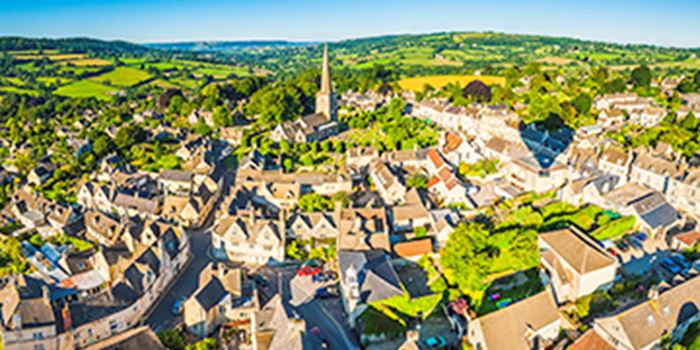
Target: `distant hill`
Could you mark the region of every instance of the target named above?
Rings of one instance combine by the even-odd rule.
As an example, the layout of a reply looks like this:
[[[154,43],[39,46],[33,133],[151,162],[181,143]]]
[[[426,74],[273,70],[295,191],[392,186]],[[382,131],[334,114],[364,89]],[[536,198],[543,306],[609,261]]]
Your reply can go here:
[[[158,43],[145,44],[146,47],[164,50],[189,51],[202,52],[224,52],[235,51],[245,49],[274,48],[278,48],[295,47],[315,45],[317,43],[311,42],[299,42],[283,41],[279,40],[275,41],[263,41],[214,41],[208,42],[204,41],[190,42]]]
[[[700,49],[686,49],[645,45],[621,44],[561,37],[484,32],[445,32],[441,33],[390,35],[350,39],[329,43],[334,68],[360,70],[382,67],[406,76],[466,74],[480,69],[486,75],[513,65],[523,67],[532,61],[551,68],[566,66],[604,66],[622,70],[643,64],[662,69],[700,69]],[[317,68],[321,57],[321,43],[305,43],[283,42],[281,46],[259,46],[255,49],[243,49],[218,52],[241,64],[259,67],[277,74],[292,75],[309,68]]]
[[[65,38],[57,39],[37,38],[15,37],[0,37],[0,51],[40,50],[58,50],[62,52],[84,52],[115,53],[119,54],[124,53],[138,54],[148,52],[150,49],[144,46],[124,41],[109,41],[87,38]]]

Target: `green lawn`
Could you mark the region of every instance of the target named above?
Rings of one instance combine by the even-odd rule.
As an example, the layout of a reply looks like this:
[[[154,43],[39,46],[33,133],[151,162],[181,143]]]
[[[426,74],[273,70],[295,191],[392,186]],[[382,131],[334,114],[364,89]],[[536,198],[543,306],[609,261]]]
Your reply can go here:
[[[76,98],[88,98],[93,97],[102,100],[107,100],[111,99],[111,93],[112,93],[118,90],[116,88],[107,86],[90,80],[82,80],[69,85],[63,86],[56,90],[54,93],[58,95]]]
[[[631,216],[627,216],[610,222],[604,225],[593,231],[590,235],[594,238],[600,241],[608,239],[615,239],[621,236],[630,231],[634,228],[636,221],[635,217]]]
[[[107,81],[113,86],[126,87],[130,87],[138,84],[151,78],[151,75],[139,69],[121,66],[111,71],[89,79],[101,83]]]
[[[513,303],[526,298],[542,291],[544,287],[540,280],[536,269],[533,269],[522,272],[527,279],[525,283],[514,287],[510,289],[503,288],[499,288],[502,283],[496,282],[488,288],[481,302],[477,313],[480,315],[484,315],[501,309],[497,303],[501,302],[505,305],[509,301]],[[490,296],[498,293],[498,299],[492,300]],[[508,277],[503,279],[509,279]]]

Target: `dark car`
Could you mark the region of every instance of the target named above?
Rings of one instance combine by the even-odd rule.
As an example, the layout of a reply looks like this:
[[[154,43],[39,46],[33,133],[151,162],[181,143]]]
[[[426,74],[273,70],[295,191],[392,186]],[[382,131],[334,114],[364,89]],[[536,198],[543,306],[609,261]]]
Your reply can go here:
[[[629,245],[637,249],[642,249],[643,246],[642,245],[635,237],[631,236],[627,236],[625,239],[627,243],[631,244]]]
[[[635,234],[632,236],[638,240],[638,241],[643,242],[647,240],[648,236],[648,235],[642,232],[640,232]]]
[[[629,246],[624,240],[620,240],[616,242],[616,245],[620,251],[625,252],[629,251]]]

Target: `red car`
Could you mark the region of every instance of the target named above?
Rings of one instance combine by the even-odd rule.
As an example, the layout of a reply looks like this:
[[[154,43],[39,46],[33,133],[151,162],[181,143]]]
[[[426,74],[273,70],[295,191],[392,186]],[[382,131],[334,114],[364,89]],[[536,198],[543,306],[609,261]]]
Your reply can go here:
[[[298,276],[313,276],[322,272],[320,267],[312,266],[304,266],[300,268],[297,271]]]

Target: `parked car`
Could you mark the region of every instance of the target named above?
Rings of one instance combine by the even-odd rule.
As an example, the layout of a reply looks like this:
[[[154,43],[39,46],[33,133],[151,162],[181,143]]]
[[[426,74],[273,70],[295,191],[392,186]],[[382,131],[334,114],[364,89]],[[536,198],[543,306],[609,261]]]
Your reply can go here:
[[[297,275],[300,276],[313,276],[318,274],[322,272],[320,267],[308,266],[301,266],[297,271]]]
[[[326,274],[322,273],[320,273],[312,276],[312,281],[315,283],[320,283],[324,282],[328,280]]]
[[[690,268],[690,265],[682,255],[672,255],[668,257],[675,263],[684,269],[686,269]]]
[[[637,249],[642,249],[643,247],[640,241],[637,240],[637,239],[630,235],[626,237],[626,242],[630,244],[630,246],[631,246]]]
[[[625,252],[629,251],[629,245],[623,240],[618,240],[616,243],[617,246],[620,251]]]
[[[680,267],[669,258],[665,258],[661,261],[660,265],[669,272],[674,275],[681,272],[683,269]]]
[[[446,347],[447,343],[443,336],[437,336],[435,337],[431,337],[425,340],[425,344],[428,348],[433,349],[441,349]]]
[[[646,233],[640,232],[633,235],[633,237],[639,241],[642,242],[646,241],[648,237]]]
[[[611,255],[614,257],[618,256],[617,255],[617,253],[615,249],[611,248],[607,248],[606,251]]]
[[[173,314],[178,315],[182,313],[184,305],[184,303],[186,300],[186,298],[184,297],[180,297],[173,303],[172,310],[171,310]]]

